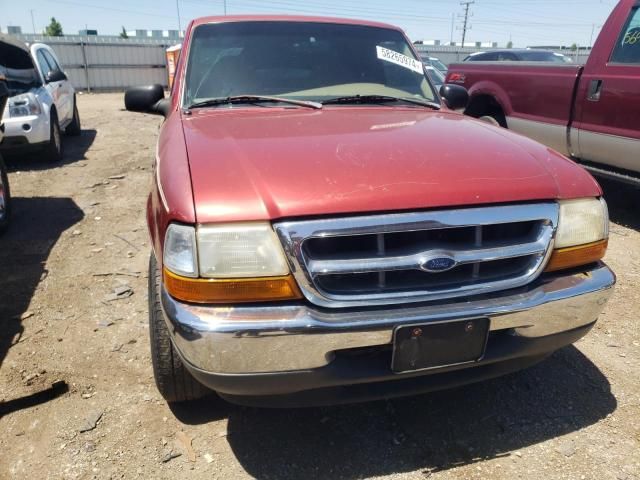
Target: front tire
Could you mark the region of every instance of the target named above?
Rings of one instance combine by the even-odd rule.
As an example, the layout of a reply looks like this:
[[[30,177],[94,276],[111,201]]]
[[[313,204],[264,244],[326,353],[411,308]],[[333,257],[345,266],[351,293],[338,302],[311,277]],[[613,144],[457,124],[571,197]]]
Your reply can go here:
[[[150,255],[149,270],[149,320],[151,355],[155,380],[158,389],[168,403],[174,403],[190,401],[204,397],[212,392],[195,380],[185,367],[171,341],[161,304],[160,294],[161,282],[161,277],[154,254]]]
[[[4,231],[8,226],[11,214],[11,197],[6,167],[1,156],[0,158],[0,233]]]
[[[478,118],[478,120],[479,120],[497,127],[501,126],[498,120],[492,116],[488,115],[485,115]]]
[[[80,118],[77,106],[77,102],[74,98],[74,102],[73,117],[71,123],[67,126],[65,130],[65,134],[69,136],[77,136],[81,135],[81,125]]]
[[[63,149],[62,138],[58,118],[55,110],[51,112],[50,123],[50,134],[49,141],[45,149],[45,156],[48,161],[53,163],[61,161],[63,157]]]

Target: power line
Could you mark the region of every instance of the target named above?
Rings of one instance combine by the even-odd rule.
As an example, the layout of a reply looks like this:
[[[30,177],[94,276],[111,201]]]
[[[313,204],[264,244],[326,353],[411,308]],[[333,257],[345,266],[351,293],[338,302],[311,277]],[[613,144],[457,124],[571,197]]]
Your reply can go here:
[[[391,19],[422,21],[423,20],[442,22],[450,22],[450,17],[424,15],[409,13],[404,14],[399,13],[395,10],[371,7],[364,9],[360,7],[337,5],[323,2],[319,3],[315,2],[307,2],[301,3],[296,1],[278,0],[273,0],[266,2],[259,0],[240,0],[234,2],[234,6],[238,6],[253,9],[260,11],[267,11],[301,13],[309,13],[321,15],[335,15],[342,16],[347,15],[359,17],[379,18],[381,15]],[[183,2],[192,4],[205,5],[211,3],[207,0],[183,0]]]
[[[165,15],[126,9],[102,6],[84,3],[84,2],[71,1],[67,0],[49,0],[50,2],[58,4],[64,4],[71,5],[88,8],[98,9],[117,12],[134,14],[148,17],[148,16],[164,18],[176,18],[172,15]]]

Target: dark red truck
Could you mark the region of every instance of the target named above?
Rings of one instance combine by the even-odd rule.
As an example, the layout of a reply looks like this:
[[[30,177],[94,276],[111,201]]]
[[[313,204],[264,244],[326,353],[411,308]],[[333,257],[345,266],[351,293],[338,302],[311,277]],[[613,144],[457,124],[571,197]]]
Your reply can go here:
[[[533,364],[556,349],[576,341],[590,330],[612,292],[616,277],[602,261],[608,238],[607,208],[598,185],[588,173],[564,157],[531,140],[455,112],[469,100],[465,89],[453,85],[436,92],[406,34],[391,25],[342,19],[277,16],[228,16],[196,19],[188,26],[170,98],[159,85],[129,89],[124,98],[128,110],[163,114],[147,211],[151,245],[149,304],[152,358],[157,387],[169,402],[193,399],[212,389],[228,400],[253,405],[317,404],[396,396],[443,388],[497,376]]]
[[[529,62],[468,62],[450,65],[446,81],[465,86],[470,93],[470,103],[464,113],[496,123],[541,142],[564,154],[585,162],[599,174],[604,169],[637,177],[640,173],[640,2],[636,0],[622,0],[615,7],[604,26],[585,65],[544,64]],[[627,176],[614,174],[615,178],[633,180]]]

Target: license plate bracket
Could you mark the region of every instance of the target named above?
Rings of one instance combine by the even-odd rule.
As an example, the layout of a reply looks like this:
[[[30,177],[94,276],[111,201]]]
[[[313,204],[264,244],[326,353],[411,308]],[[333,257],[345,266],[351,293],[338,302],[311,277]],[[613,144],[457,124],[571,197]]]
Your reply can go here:
[[[436,368],[461,364],[477,362],[484,356],[488,336],[490,320],[484,317],[470,319],[409,325],[397,327],[394,332],[392,363],[392,370],[397,373]]]

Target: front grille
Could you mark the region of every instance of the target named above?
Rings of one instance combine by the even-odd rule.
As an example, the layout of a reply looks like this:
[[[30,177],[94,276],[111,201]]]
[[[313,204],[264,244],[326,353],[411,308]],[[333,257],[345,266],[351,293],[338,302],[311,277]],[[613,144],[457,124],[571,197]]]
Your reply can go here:
[[[294,274],[306,298],[318,305],[328,307],[363,306],[424,301],[483,293],[521,286],[533,280],[540,273],[549,254],[558,216],[557,203],[543,203],[401,214],[378,215],[279,223],[274,226],[284,246]]]

